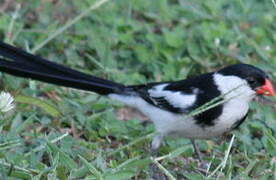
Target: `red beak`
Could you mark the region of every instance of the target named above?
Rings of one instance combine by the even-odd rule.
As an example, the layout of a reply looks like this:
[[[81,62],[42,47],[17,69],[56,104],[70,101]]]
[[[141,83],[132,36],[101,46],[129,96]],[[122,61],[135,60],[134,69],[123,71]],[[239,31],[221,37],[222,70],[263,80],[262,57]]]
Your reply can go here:
[[[262,86],[258,88],[257,87],[256,93],[260,95],[271,96],[275,96],[276,94],[273,88],[273,86],[270,80],[266,79],[265,80],[265,84]]]

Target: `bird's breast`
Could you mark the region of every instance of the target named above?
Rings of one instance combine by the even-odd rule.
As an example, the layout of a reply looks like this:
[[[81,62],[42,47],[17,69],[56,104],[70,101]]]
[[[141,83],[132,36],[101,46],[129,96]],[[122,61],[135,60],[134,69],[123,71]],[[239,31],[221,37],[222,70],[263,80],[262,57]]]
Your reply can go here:
[[[220,136],[232,130],[233,125],[239,121],[247,114],[249,106],[248,107],[248,102],[244,101],[240,101],[239,99],[232,99],[223,105],[223,109],[221,115],[216,119],[215,119],[213,124],[208,126],[204,126],[197,124],[197,122],[194,118],[183,115],[173,115],[164,111],[159,113],[159,114],[152,118],[153,121],[158,132],[165,135],[175,135],[187,138],[194,139],[208,139]]]

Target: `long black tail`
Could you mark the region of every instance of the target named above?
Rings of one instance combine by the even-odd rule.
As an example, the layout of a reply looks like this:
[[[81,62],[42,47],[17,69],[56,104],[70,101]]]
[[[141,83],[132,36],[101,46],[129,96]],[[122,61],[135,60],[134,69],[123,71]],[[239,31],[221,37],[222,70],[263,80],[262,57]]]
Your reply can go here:
[[[91,91],[95,92],[99,94],[106,95],[112,93],[120,93],[124,92],[126,88],[124,85],[107,80],[106,80],[86,74],[69,68],[34,55],[20,49],[7,44],[0,41],[0,71],[5,72],[9,74],[21,77],[28,78],[54,84],[78,89]]]

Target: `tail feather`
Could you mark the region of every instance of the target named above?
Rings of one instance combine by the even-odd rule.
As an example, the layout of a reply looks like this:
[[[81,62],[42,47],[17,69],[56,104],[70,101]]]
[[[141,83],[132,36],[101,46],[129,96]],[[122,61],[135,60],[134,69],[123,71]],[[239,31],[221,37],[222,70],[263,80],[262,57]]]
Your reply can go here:
[[[81,78],[94,81],[102,82],[103,79],[99,78],[86,74],[80,72],[64,66],[37,56],[36,56],[25,51],[0,41],[0,54],[4,57],[8,58],[16,62],[21,62],[37,70],[42,70],[46,72],[53,73],[62,73],[65,75],[74,76],[77,78]],[[110,84],[114,84],[114,82],[107,80],[105,80],[105,82],[109,82]]]
[[[17,76],[32,79],[64,86],[78,89],[92,91],[101,94],[106,95],[112,93],[120,93],[125,90],[125,86],[121,84],[106,80],[83,73],[69,68],[47,60],[31,54],[17,48],[4,43],[0,41],[0,55],[6,58],[0,58],[0,71],[8,73]]]

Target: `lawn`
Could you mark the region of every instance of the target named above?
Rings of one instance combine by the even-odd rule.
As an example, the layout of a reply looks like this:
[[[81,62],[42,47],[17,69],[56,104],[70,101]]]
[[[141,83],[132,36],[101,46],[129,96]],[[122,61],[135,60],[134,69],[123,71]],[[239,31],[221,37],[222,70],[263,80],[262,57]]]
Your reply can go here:
[[[181,0],[115,0],[89,0],[77,1],[55,0],[2,0],[0,4],[0,38],[4,41],[53,61],[90,74],[129,85],[157,81],[178,80],[197,74],[212,71],[233,63],[248,63],[264,69],[276,83],[276,5],[273,0],[252,0],[248,1],[234,0],[230,1],[224,0],[195,1]],[[14,77],[1,72],[0,89],[9,92],[15,97],[16,109],[9,114],[1,114],[0,125],[0,176],[3,180],[26,179],[53,179],[86,179],[119,180],[126,179],[150,179],[149,166],[154,162],[169,179],[187,179],[191,180],[212,179],[276,179],[276,173],[276,102],[276,98],[258,99],[251,104],[251,112],[244,124],[231,135],[207,141],[198,140],[199,147],[204,156],[204,161],[208,163],[208,169],[204,172],[200,167],[189,139],[167,137],[163,144],[156,159],[151,159],[149,150],[154,128],[142,114],[117,102],[96,94]]]

